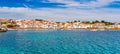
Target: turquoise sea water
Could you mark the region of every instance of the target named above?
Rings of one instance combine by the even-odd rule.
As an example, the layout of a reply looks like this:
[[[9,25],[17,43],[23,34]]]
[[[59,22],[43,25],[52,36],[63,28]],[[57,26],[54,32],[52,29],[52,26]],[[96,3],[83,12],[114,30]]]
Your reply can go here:
[[[22,31],[8,31],[4,33],[0,33],[0,54],[120,54],[120,31],[95,31],[79,30],[36,30],[38,31],[34,30],[22,30],[24,31],[20,30]]]

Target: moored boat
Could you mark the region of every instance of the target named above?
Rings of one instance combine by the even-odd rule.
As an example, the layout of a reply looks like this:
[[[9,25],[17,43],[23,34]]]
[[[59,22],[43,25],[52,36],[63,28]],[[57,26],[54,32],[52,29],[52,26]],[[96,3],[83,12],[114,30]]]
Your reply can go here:
[[[96,29],[91,29],[93,30],[89,30],[92,31],[99,31]]]
[[[0,32],[6,32],[8,30],[6,29],[0,28]]]

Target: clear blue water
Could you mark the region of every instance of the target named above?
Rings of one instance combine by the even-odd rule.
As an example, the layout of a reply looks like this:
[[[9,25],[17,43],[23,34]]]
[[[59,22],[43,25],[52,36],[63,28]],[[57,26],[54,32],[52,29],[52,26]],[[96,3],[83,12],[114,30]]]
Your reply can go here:
[[[40,30],[38,31],[34,30],[30,30],[26,31],[25,30],[21,31],[8,31],[4,33],[0,33],[0,54],[120,54],[120,31],[95,31],[79,30]]]

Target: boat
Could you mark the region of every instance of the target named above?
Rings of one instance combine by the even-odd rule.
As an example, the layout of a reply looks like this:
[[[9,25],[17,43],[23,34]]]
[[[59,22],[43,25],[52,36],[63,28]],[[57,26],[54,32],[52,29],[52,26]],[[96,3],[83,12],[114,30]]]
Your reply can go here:
[[[99,30],[102,31],[106,30],[107,29],[103,28],[101,29]]]
[[[0,32],[6,32],[8,30],[6,29],[0,28]]]
[[[0,30],[0,32],[6,32],[8,30]]]
[[[93,30],[89,30],[92,31],[99,31],[96,29],[91,29]]]
[[[0,32],[6,32],[7,30],[7,28],[6,28],[1,25],[1,21],[0,23]]]
[[[89,30],[92,31],[104,31],[106,29],[91,29],[93,30]]]

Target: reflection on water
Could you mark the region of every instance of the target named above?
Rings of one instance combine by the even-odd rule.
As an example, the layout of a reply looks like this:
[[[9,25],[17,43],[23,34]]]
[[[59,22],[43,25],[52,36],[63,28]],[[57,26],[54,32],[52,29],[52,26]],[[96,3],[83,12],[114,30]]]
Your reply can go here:
[[[79,30],[81,31],[77,30],[39,30],[41,31],[32,30],[26,31],[28,30],[24,31],[9,31],[5,33],[1,33],[0,36],[0,54],[120,54],[120,31],[97,31],[95,32],[91,31]]]

